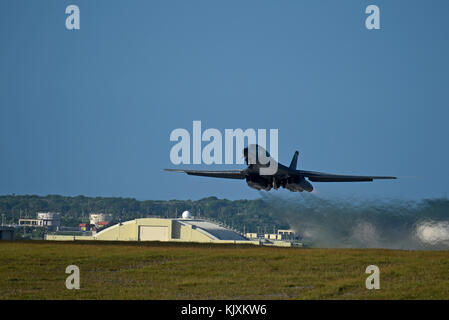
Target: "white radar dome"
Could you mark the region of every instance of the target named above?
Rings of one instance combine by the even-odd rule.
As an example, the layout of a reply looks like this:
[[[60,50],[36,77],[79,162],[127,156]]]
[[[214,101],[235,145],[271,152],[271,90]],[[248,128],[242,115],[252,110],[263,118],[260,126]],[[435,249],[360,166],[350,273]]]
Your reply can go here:
[[[182,218],[184,219],[188,219],[192,217],[191,213],[188,211],[184,211],[182,214]]]

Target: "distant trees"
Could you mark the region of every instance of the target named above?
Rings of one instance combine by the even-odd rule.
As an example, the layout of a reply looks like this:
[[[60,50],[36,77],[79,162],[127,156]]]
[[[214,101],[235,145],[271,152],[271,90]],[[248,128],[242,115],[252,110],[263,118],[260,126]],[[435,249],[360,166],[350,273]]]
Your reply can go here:
[[[166,201],[154,200],[139,201],[132,198],[106,197],[87,197],[83,196],[69,197],[57,195],[40,196],[32,195],[6,195],[0,197],[0,213],[4,213],[6,222],[11,223],[13,219],[17,223],[20,217],[34,217],[37,211],[53,211],[61,213],[61,221],[64,226],[76,226],[80,223],[86,222],[89,213],[98,212],[111,213],[114,218],[113,222],[125,221],[137,218],[156,216],[172,218],[181,216],[183,211],[188,210],[195,216],[214,219],[231,226],[238,230],[249,232],[256,232],[258,227],[272,230],[273,225],[288,227],[285,222],[271,216],[269,207],[262,199],[254,200],[237,200],[233,201],[214,197],[209,197],[195,201],[189,200],[170,200]]]
[[[286,199],[267,192],[262,198],[254,200],[231,200],[209,197],[194,201],[190,200],[171,200],[167,201],[153,200],[138,201],[132,198],[98,197],[87,197],[83,196],[69,197],[57,195],[40,196],[32,195],[10,195],[0,196],[0,215],[4,215],[4,222],[8,224],[13,222],[17,223],[20,217],[35,217],[37,211],[55,211],[61,213],[61,223],[65,226],[75,227],[80,223],[88,222],[89,213],[112,213],[114,222],[131,220],[137,218],[156,216],[169,218],[180,217],[184,210],[189,210],[193,215],[216,220],[243,232],[273,232],[273,230],[293,228],[301,234],[307,229],[321,231],[330,239],[339,239],[351,236],[355,228],[361,221],[369,222],[379,230],[383,230],[386,235],[399,234],[398,230],[404,229],[424,220],[441,221],[449,221],[449,200],[445,198],[414,201],[400,200],[366,200],[355,202],[349,200],[327,199],[308,194],[296,195]],[[333,245],[327,241],[325,245]]]

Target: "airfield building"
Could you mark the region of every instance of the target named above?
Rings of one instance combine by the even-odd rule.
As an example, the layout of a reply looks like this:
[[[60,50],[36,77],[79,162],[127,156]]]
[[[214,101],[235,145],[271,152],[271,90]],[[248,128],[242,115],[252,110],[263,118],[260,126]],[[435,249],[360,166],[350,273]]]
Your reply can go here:
[[[27,218],[23,219],[19,219],[19,225],[21,226],[38,227],[45,227],[51,230],[55,230],[60,227],[61,223],[60,214],[55,212],[37,212],[36,217],[35,219],[29,219]]]
[[[261,237],[246,237],[238,232],[225,227],[215,222],[203,219],[196,219],[184,211],[183,218],[170,219],[168,218],[144,218],[132,220],[110,226],[98,232],[93,231],[74,234],[69,234],[61,232],[57,233],[50,233],[45,236],[45,240],[60,241],[94,240],[101,241],[158,241],[210,243],[222,244],[226,243],[243,244],[248,244],[286,247],[303,245],[297,241],[282,240],[280,235],[274,238],[269,237],[265,238]]]
[[[142,218],[119,223],[109,227],[97,233],[93,233],[90,235],[78,235],[46,234],[46,240],[60,240],[64,241],[73,240],[94,240],[117,241],[171,241],[213,243],[247,243],[260,244],[257,240],[252,241],[235,231],[231,230],[211,221],[200,219],[187,218],[181,219],[147,218]]]
[[[113,215],[112,214],[98,213],[91,213],[89,216],[90,224],[95,226],[96,228],[100,228],[105,226],[109,224],[113,219]]]

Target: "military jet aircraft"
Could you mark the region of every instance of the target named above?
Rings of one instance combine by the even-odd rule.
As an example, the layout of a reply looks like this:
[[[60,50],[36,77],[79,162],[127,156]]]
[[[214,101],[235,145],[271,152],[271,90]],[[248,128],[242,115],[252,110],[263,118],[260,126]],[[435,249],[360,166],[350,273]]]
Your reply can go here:
[[[289,167],[276,162],[265,149],[257,145],[251,145],[243,149],[243,153],[245,161],[248,166],[245,170],[224,170],[220,171],[208,170],[193,170],[171,169],[165,169],[166,171],[183,172],[189,175],[234,179],[245,179],[249,187],[259,190],[266,190],[277,189],[281,187],[285,188],[293,192],[313,192],[313,186],[308,180],[315,182],[359,182],[372,181],[376,179],[396,179],[396,177],[390,176],[369,176],[347,175],[332,174],[320,172],[299,170],[296,170],[299,152],[297,150],[294,154]],[[261,174],[261,169],[266,168],[274,164],[278,167],[274,174],[265,175]],[[262,161],[261,155],[265,155],[267,157]]]

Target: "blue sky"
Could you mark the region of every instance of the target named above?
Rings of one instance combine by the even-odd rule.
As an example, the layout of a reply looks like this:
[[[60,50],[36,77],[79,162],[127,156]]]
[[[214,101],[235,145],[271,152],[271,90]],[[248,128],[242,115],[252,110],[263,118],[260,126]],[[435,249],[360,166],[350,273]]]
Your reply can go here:
[[[288,164],[295,149],[300,151],[299,166],[304,169],[349,174],[396,175],[400,180],[368,183],[314,183],[318,193],[325,196],[410,198],[415,199],[444,196],[448,190],[449,82],[449,1],[436,1],[316,1],[171,1],[33,1],[0,1],[0,194],[49,194],[134,197],[140,199],[196,199],[209,196],[234,199],[259,197],[260,193],[247,187],[243,181],[210,179],[166,172],[161,169],[171,166],[169,152],[174,143],[169,140],[171,130],[178,128],[192,129],[192,120],[201,120],[204,128],[268,128],[279,128],[279,160]],[[65,7],[70,4],[78,5],[81,12],[81,30],[69,31],[65,28]],[[370,4],[379,5],[381,13],[381,30],[366,30],[365,25],[365,8]]]

